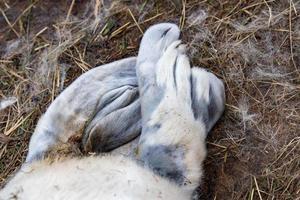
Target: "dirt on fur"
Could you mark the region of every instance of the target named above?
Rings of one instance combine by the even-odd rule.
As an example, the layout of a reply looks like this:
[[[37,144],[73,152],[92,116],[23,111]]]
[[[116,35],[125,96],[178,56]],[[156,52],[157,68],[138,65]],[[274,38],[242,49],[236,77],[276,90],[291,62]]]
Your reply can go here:
[[[224,81],[226,88],[226,109],[224,115],[209,135],[207,140],[208,156],[204,164],[205,173],[201,186],[197,191],[199,199],[274,199],[289,200],[300,199],[300,37],[300,0],[234,0],[230,1],[198,0],[115,1],[99,0],[84,1],[80,0],[57,1],[43,0],[1,0],[0,5],[0,186],[4,185],[5,181],[18,170],[25,158],[28,148],[29,139],[39,118],[56,96],[82,73],[96,66],[130,56],[137,55],[140,40],[144,32],[150,25],[161,22],[173,22],[179,25],[182,31],[183,41],[188,44],[189,54],[194,66],[203,67],[213,72]]]

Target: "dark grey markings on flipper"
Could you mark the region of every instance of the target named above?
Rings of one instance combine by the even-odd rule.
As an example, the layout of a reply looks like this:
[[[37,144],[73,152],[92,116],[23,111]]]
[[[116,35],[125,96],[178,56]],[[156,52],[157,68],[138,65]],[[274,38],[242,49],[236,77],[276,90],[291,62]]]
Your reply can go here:
[[[201,118],[204,122],[207,127],[208,120],[209,122],[209,117],[208,113],[207,104],[204,99],[198,99],[197,94],[197,88],[196,83],[197,85],[197,80],[194,76],[193,74],[190,75],[191,93],[191,97],[192,103],[191,105],[193,113],[195,119],[197,119]]]
[[[219,83],[220,82],[212,82],[215,81],[220,81],[213,77],[214,78],[209,77],[208,94],[208,102],[202,97],[197,97],[197,88],[198,88],[196,84],[201,84],[197,82],[197,79],[194,74],[191,74],[190,79],[191,85],[191,89],[192,109],[194,116],[195,119],[199,119],[203,120],[204,123],[207,130],[208,131],[210,131],[213,126],[222,113],[223,110],[220,102],[225,102],[225,97],[221,93],[221,97],[219,97],[219,92],[220,92],[224,91],[221,89],[218,91]],[[212,75],[208,72],[207,76],[208,76]],[[223,98],[221,99],[218,98]]]
[[[145,147],[141,153],[141,159],[147,167],[148,167],[152,170],[157,174],[174,182],[180,185],[183,185],[185,181],[185,167],[183,163],[184,157],[185,152],[183,148],[173,145],[168,146],[166,145],[153,145],[155,146]]]
[[[173,67],[173,72],[174,86],[177,92],[177,82],[176,77],[177,63],[178,57],[176,57]]]
[[[166,29],[163,33],[161,37],[165,37],[170,30],[172,28],[167,28],[169,29]]]
[[[209,99],[208,110],[209,122],[210,124],[214,123],[211,121],[215,119],[215,115],[220,112],[218,109],[218,105],[216,101],[215,92],[212,86],[210,84],[209,91]]]

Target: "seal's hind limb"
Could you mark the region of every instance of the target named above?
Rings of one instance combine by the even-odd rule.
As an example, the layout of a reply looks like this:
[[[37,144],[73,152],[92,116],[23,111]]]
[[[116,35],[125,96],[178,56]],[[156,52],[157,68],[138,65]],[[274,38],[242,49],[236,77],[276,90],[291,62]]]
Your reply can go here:
[[[144,55],[141,60],[139,56],[144,54],[142,46],[139,53],[137,66],[137,73],[140,91],[142,116],[142,132],[139,143],[139,158],[151,169],[156,173],[190,190],[194,190],[199,184],[202,173],[202,163],[206,155],[206,151],[205,140],[208,132],[222,113],[224,108],[224,88],[223,84],[217,77],[203,69],[192,69],[190,65],[189,60],[185,53],[185,46],[179,41],[173,41],[172,43],[165,46],[161,56],[158,60],[154,60],[152,55],[148,60]],[[151,34],[157,35],[156,31],[160,31],[164,28],[155,29],[156,25],[146,31],[141,46],[145,37],[151,37]],[[169,26],[165,26],[165,31],[170,30]]]
[[[95,137],[100,138],[99,134],[104,134],[101,139],[101,143],[107,150],[123,144],[134,138],[139,134],[140,126],[140,106],[137,102],[137,97],[138,93],[136,75],[135,71],[136,59],[132,57],[114,62],[92,69],[79,77],[56,98],[51,104],[44,115],[40,119],[30,141],[29,151],[25,162],[30,162],[43,158],[46,152],[55,146],[61,143],[66,143],[72,137],[85,131],[85,138]],[[135,120],[130,119],[124,115],[120,115],[120,110],[133,114]],[[112,122],[108,123],[101,127],[101,121],[108,119]],[[122,126],[122,133],[111,131]],[[100,120],[97,129],[92,129],[94,124]],[[95,132],[92,130],[101,130],[101,132]],[[118,141],[117,143],[112,143],[111,140]]]
[[[134,139],[140,134],[141,128],[140,102],[137,88],[133,87],[129,88],[125,87],[119,91],[115,95],[109,94],[116,91],[113,90],[108,94],[117,97],[112,99],[113,101],[108,104],[101,110],[96,114],[92,120],[87,126],[84,134],[82,143],[85,151],[88,152],[107,152],[113,150]]]

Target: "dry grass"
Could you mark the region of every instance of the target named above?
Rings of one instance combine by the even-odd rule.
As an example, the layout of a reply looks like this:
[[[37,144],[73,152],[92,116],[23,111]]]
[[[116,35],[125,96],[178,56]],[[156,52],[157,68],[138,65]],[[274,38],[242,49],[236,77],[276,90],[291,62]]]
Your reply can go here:
[[[28,141],[38,119],[52,101],[71,81],[92,67],[131,55],[136,55],[140,39],[145,29],[152,24],[165,21],[174,22],[182,27],[184,40],[189,44],[190,55],[194,65],[208,68],[224,80],[227,92],[227,104],[225,114],[208,138],[208,157],[205,163],[206,172],[203,183],[199,191],[199,199],[300,199],[300,23],[300,2],[296,0],[243,0],[225,1],[203,0],[135,1],[109,2],[100,0],[86,1],[27,1],[5,0],[0,3],[0,131],[0,180],[2,184],[23,162],[27,151]]]

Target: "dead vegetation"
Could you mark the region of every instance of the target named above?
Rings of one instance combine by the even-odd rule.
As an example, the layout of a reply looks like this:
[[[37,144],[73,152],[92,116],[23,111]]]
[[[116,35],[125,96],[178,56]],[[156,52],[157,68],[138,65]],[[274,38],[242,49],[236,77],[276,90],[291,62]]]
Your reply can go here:
[[[227,102],[225,114],[208,138],[208,157],[205,163],[205,177],[198,196],[202,199],[291,199],[300,199],[300,24],[300,2],[296,0],[245,0],[223,1],[204,0],[132,1],[107,1],[103,0],[81,1],[28,1],[5,0],[0,3],[0,159],[0,179],[1,185],[22,163],[26,154],[29,140],[38,119],[57,95],[73,80],[81,74],[93,67],[132,55],[136,55],[140,39],[145,29],[152,24],[165,21],[178,23],[183,30],[183,40],[189,44],[190,55],[194,65],[204,67],[212,71],[224,80],[226,86]]]

